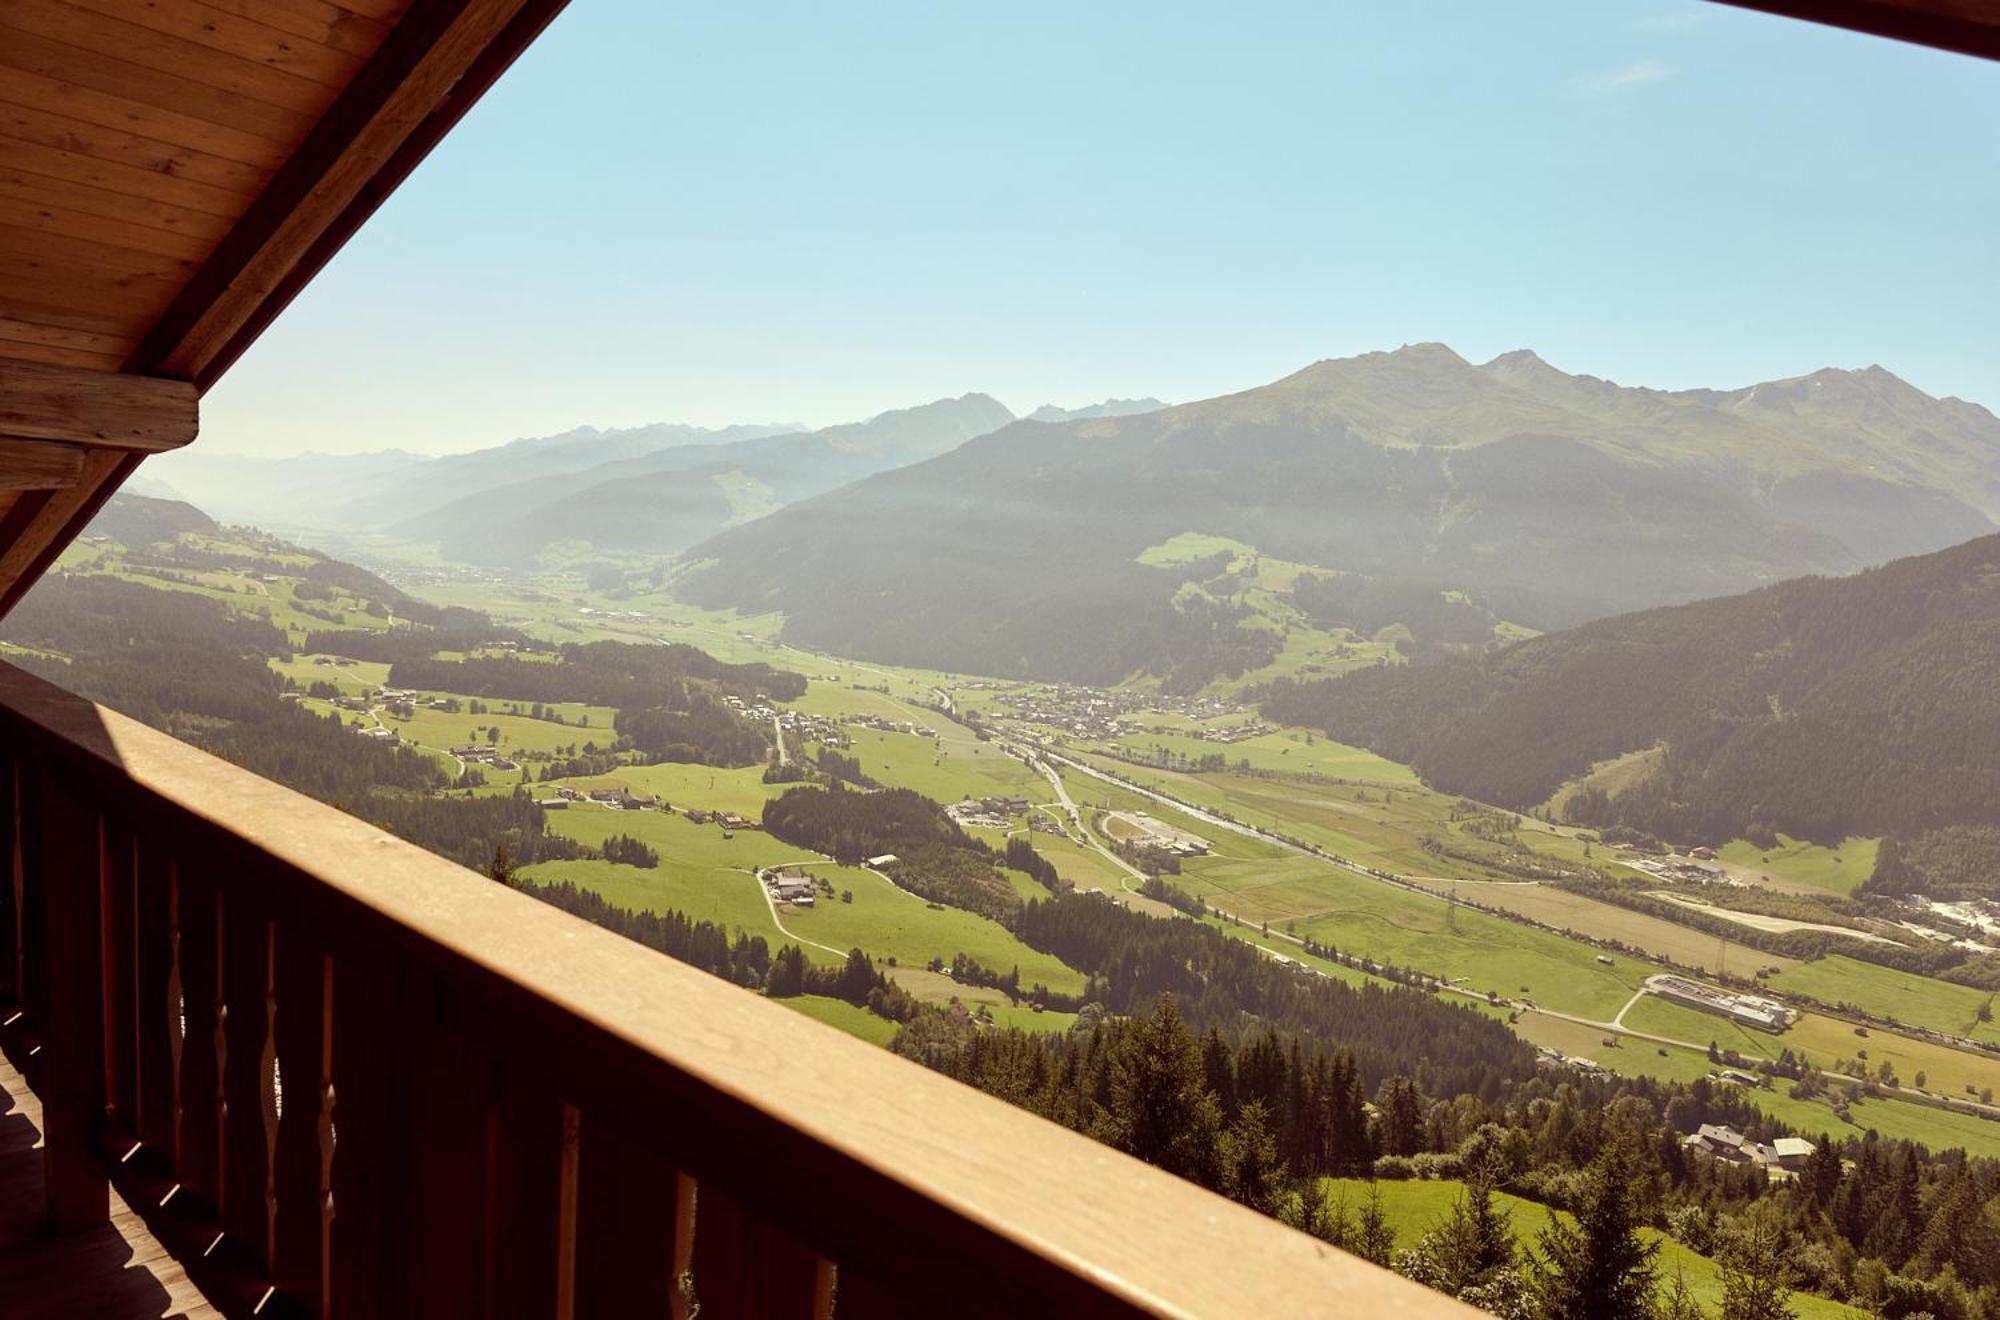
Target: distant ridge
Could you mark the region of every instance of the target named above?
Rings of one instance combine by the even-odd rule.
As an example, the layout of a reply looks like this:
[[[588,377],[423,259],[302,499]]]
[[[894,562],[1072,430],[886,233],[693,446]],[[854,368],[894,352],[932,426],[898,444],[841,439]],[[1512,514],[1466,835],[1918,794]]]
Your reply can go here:
[[[1073,409],[1066,409],[1050,404],[1044,404],[1025,416],[1025,420],[1051,424],[1096,418],[1131,416],[1155,411],[1168,406],[1160,400],[1149,397],[1141,399],[1108,399],[1102,402]]]
[[[1189,574],[1135,563],[1144,549],[1190,531],[1233,539],[1285,560],[1372,575],[1416,575],[1471,594],[1500,617],[1545,630],[1637,608],[1719,595],[1802,574],[1840,573],[1982,536],[2000,520],[2000,419],[1974,404],[1931,398],[1883,370],[1833,371],[1731,391],[1655,391],[1562,372],[1524,350],[1475,366],[1441,343],[1316,362],[1273,383],[1236,394],[1123,416],[1006,427],[928,462],[887,472],[714,537],[688,553],[703,564],[682,589],[702,605],[784,611],[788,640],[847,654],[932,667],[1112,682],[1147,666],[1164,628],[1190,628],[1180,586]]]

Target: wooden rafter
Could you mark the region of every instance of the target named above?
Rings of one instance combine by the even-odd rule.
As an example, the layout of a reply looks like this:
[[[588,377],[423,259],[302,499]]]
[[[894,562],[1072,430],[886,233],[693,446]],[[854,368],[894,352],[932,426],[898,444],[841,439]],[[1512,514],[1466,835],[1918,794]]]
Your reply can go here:
[[[1785,17],[1795,18],[1990,59],[2000,59],[2000,3],[1995,0],[1718,0],[1723,3]]]
[[[0,60],[0,94],[48,93],[48,130],[112,158],[73,183],[29,173],[0,181],[0,225],[15,224],[45,252],[103,261],[122,282],[104,287],[130,303],[160,284],[158,260],[193,257],[176,289],[129,351],[120,345],[121,372],[88,371],[117,339],[89,316],[49,308],[45,294],[63,286],[33,269],[18,277],[42,303],[27,322],[0,308],[0,435],[89,444],[73,456],[30,450],[0,450],[0,463],[20,455],[22,471],[0,487],[25,491],[0,518],[0,615],[9,610],[148,453],[186,443],[194,434],[195,397],[218,379],[564,6],[564,0],[417,0],[368,6],[383,14],[320,32],[276,33],[258,20],[220,25],[180,21],[169,4],[148,7],[138,28],[91,0],[38,0],[35,8],[0,13],[0,39],[16,53]],[[315,94],[292,75],[253,62],[266,48],[293,59],[301,36],[323,36],[311,73],[322,80],[347,60],[338,93],[266,178],[245,162],[293,123]],[[174,61],[184,60],[243,80],[232,90],[175,86]],[[229,195],[195,177],[223,186],[264,179],[218,237],[205,237]],[[30,380],[14,364],[35,355],[45,398],[10,409],[7,382]],[[157,140],[197,132],[204,147],[153,161]],[[115,31],[118,49],[88,52],[101,62],[77,64],[88,33]],[[139,411],[79,413],[78,404],[98,395]],[[106,180],[147,194],[135,200],[97,186]],[[46,150],[32,140],[13,143],[16,155]],[[47,169],[59,173],[78,163],[50,156]],[[34,128],[39,108],[20,121]]]

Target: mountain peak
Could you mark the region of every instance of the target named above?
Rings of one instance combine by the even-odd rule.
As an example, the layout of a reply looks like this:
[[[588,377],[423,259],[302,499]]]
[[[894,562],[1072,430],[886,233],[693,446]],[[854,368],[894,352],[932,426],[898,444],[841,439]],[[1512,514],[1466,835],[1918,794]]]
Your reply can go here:
[[[1557,370],[1531,349],[1522,348],[1502,353],[1482,365],[1482,369],[1534,369]]]

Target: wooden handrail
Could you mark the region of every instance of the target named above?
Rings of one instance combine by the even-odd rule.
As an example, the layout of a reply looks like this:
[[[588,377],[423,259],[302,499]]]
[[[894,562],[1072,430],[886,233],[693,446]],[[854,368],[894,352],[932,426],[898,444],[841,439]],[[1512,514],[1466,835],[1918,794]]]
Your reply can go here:
[[[164,1217],[250,1306],[268,1291],[298,1314],[685,1315],[877,1314],[1472,1315],[1455,1303],[1119,1153],[570,916],[3,663],[0,667],[0,858],[16,857],[0,947],[9,1046],[29,1041],[51,1111],[49,1140],[89,1146],[50,1154],[86,1215],[93,1177],[137,1180]]]

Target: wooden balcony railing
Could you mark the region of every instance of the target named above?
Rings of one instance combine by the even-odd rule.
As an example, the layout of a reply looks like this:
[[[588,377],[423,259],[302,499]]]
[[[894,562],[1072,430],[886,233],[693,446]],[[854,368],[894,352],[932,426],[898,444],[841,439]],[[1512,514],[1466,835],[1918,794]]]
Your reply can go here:
[[[0,667],[0,1022],[0,1036],[44,1102],[49,1214],[60,1229],[102,1221],[112,1182],[223,1311],[316,1316],[751,1317],[1461,1314],[1455,1304],[1197,1188],[553,909],[4,664]]]

